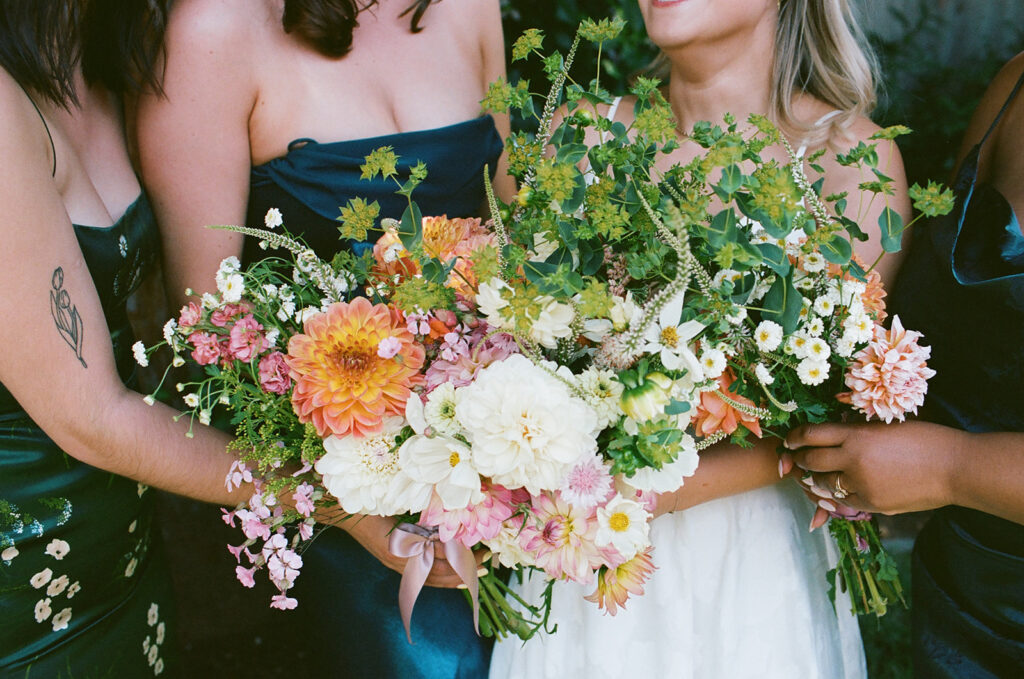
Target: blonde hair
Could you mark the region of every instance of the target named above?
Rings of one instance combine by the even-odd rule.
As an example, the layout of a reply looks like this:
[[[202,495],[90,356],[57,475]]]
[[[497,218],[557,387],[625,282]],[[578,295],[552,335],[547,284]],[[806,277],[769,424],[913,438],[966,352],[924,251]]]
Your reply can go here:
[[[771,117],[782,129],[811,144],[828,139],[834,131],[844,132],[857,117],[869,115],[877,103],[876,86],[877,61],[851,10],[849,0],[781,0],[773,60],[770,106]],[[797,119],[793,110],[794,95],[803,91],[840,111],[824,125]],[[646,74],[666,80],[669,73],[669,59],[662,53],[645,70]]]
[[[877,103],[876,88],[877,62],[852,12],[848,0],[781,0],[774,57],[770,106],[777,123],[810,142],[819,142],[829,137],[832,131],[845,131],[857,117],[869,115]],[[840,112],[830,120],[830,124],[816,127],[815,121],[798,121],[793,112],[793,99],[796,92],[804,92],[830,105]]]

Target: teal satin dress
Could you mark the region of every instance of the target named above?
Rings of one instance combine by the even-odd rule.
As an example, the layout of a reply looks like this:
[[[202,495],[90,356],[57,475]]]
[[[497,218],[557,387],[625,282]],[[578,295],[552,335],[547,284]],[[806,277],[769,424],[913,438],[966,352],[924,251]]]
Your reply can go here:
[[[13,395],[0,384],[0,679],[46,679],[131,678],[175,674],[172,595],[166,564],[158,555],[160,538],[153,522],[153,492],[137,482],[89,466],[64,453],[22,409]],[[73,227],[101,300],[121,379],[130,384],[134,367],[131,346],[134,341],[126,314],[126,301],[159,251],[154,217],[143,194],[111,228]],[[46,303],[47,291],[43,288],[39,302]]]
[[[280,624],[301,626],[304,646],[321,676],[376,679],[479,679],[487,676],[491,642],[475,635],[470,608],[461,590],[424,588],[416,603],[411,630],[413,645],[407,641],[398,610],[399,574],[387,568],[341,529],[325,530],[303,554],[304,566],[292,592],[300,602],[297,609],[279,615]],[[323,144],[308,139],[296,140],[286,155],[252,169],[247,224],[260,226],[269,207],[281,210],[286,230],[299,236],[325,260],[343,247],[362,252],[373,243],[339,242],[336,217],[350,198],[359,197],[381,204],[381,217],[400,218],[408,202],[396,194],[393,180],[361,181],[359,168],[367,154],[380,147],[391,146],[401,158],[397,169],[402,182],[419,160],[427,164],[428,176],[412,195],[425,216],[473,217],[485,208],[484,173],[487,166],[492,174],[503,147],[491,117],[483,117],[440,128]],[[267,255],[248,237],[242,259],[248,263]]]
[[[965,160],[956,179],[956,207],[950,215],[918,228],[891,295],[890,310],[899,314],[906,327],[921,331],[932,350],[929,365],[938,373],[930,381],[926,404],[926,419],[971,432],[1024,432],[1024,236],[1017,216],[1001,194],[978,181],[978,156],[998,119]],[[913,631],[915,676],[930,679],[990,679],[1024,676],[1024,526],[971,509],[952,506],[937,511],[916,540],[913,569]],[[1023,75],[1007,106],[1024,84]]]

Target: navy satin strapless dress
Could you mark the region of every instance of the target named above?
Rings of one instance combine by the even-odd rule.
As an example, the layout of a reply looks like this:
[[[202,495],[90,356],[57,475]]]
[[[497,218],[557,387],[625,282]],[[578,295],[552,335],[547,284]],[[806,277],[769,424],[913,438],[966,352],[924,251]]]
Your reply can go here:
[[[1024,433],[1024,241],[1018,219],[1003,196],[977,181],[978,157],[988,133],[965,160],[955,183],[957,200],[954,212],[918,229],[891,296],[891,308],[909,327],[924,332],[924,342],[932,347],[930,365],[937,373],[930,383],[926,403],[928,420],[972,432],[1008,431]],[[1024,526],[960,506],[938,510],[919,536],[914,552],[913,587],[914,675],[931,679],[969,679],[1024,676]]]
[[[475,635],[469,606],[460,590],[425,588],[418,598],[412,622],[413,645],[408,644],[397,607],[400,575],[388,569],[341,529],[325,530],[303,554],[304,566],[293,591],[300,604],[282,624],[303,626],[316,667],[326,677],[362,677],[377,679],[476,679],[487,676],[491,643]],[[341,248],[365,249],[372,244],[339,240],[337,216],[340,208],[353,196],[380,202],[382,217],[400,218],[408,202],[395,194],[394,180],[361,180],[359,167],[367,154],[380,147],[391,146],[400,157],[398,169],[402,182],[407,178],[411,167],[421,160],[428,166],[428,177],[412,194],[423,215],[479,216],[485,204],[483,173],[486,165],[492,174],[503,145],[490,116],[440,128],[323,144],[305,138],[291,143],[288,154],[252,169],[247,224],[261,227],[267,210],[274,206],[282,212],[285,228],[311,246],[321,258],[328,259]],[[242,261],[253,262],[267,255],[251,237],[246,239]]]

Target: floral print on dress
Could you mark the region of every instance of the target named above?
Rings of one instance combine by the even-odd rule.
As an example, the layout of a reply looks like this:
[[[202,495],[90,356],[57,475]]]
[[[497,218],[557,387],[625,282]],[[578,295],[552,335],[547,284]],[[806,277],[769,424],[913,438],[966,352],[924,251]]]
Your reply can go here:
[[[143,641],[143,652],[146,657],[148,663],[153,669],[154,676],[160,675],[164,669],[164,661],[160,654],[160,648],[165,639],[166,633],[166,627],[164,622],[159,620],[159,607],[157,603],[153,602],[150,606],[147,613],[147,623],[149,627],[155,627],[153,638],[148,634]]]

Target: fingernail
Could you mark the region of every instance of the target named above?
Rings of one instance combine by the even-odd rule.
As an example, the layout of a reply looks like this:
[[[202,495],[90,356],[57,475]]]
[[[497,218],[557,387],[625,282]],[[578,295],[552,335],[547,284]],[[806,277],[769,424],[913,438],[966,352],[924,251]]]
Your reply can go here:
[[[816,528],[817,526],[815,525],[817,516],[813,516],[811,520],[808,529],[809,532],[813,532]]]
[[[829,501],[824,499],[818,501],[818,506],[830,512],[836,512],[836,505]]]
[[[480,568],[478,569],[477,574],[478,577],[483,577],[487,575],[488,571],[486,568]]]
[[[812,493],[819,497],[827,500],[832,498],[832,494],[826,490],[823,489],[815,485],[811,485],[810,489]]]
[[[780,460],[782,464],[783,473],[785,474],[791,472],[794,466],[794,460],[792,455],[788,453],[784,453],[780,456]]]
[[[813,487],[814,485],[814,481],[812,476],[808,475],[801,479],[801,482],[808,486]]]
[[[778,472],[779,478],[783,478],[785,474],[783,462],[784,461],[780,458],[778,462]]]
[[[461,589],[468,589],[468,587],[466,584],[462,583],[458,583],[456,586],[456,588]]]
[[[787,439],[783,439],[783,446],[787,449],[791,450],[794,449],[794,448]]]

